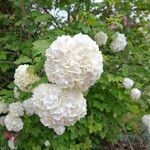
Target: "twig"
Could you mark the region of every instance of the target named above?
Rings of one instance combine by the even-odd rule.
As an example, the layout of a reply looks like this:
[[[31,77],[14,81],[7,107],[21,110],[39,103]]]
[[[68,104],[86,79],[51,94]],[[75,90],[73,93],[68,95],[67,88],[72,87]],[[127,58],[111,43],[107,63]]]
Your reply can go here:
[[[7,54],[18,55],[16,52],[5,51],[3,52]]]
[[[60,30],[61,28],[58,22],[57,22],[55,17],[52,17],[54,16],[50,14],[46,8],[43,8],[44,11],[51,16],[54,22]],[[52,23],[54,27],[56,26]]]
[[[128,136],[125,130],[124,130],[118,125],[121,130],[125,135],[129,144],[131,150],[135,150],[134,149]]]
[[[13,62],[9,61],[0,61],[0,63],[12,64],[17,65]]]

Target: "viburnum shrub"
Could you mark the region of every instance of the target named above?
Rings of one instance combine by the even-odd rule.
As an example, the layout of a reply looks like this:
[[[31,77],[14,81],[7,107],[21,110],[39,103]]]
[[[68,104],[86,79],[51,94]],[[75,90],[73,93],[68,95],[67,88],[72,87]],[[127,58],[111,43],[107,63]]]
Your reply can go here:
[[[91,0],[46,1],[38,0],[20,0],[2,1],[0,7],[0,15],[1,35],[0,40],[1,44],[0,59],[0,128],[0,149],[7,149],[32,150],[46,150],[50,149],[63,150],[69,149],[73,150],[86,149],[103,149],[103,142],[115,143],[120,139],[121,135],[127,132],[132,133],[140,131],[142,121],[150,132],[150,103],[149,99],[150,95],[150,83],[149,85],[150,63],[149,31],[150,23],[150,8],[148,0],[142,1],[104,0],[103,2]]]

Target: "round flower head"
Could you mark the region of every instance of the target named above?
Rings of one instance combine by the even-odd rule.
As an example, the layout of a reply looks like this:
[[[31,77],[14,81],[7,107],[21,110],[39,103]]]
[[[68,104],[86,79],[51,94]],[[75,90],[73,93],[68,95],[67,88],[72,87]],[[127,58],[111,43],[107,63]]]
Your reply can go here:
[[[125,89],[131,89],[134,84],[134,81],[129,78],[124,78],[123,83],[123,87],[124,85]]]
[[[46,50],[46,56],[47,58],[45,64],[45,71],[48,78],[50,82],[55,83],[63,88],[78,88],[82,91],[86,90],[95,83],[95,82],[100,76],[103,71],[103,65],[102,60],[103,60],[101,52],[98,47],[98,46],[95,41],[93,41],[89,36],[81,34],[78,34],[73,37],[67,36],[63,36],[59,37],[51,44],[50,48]]]
[[[16,103],[12,103],[9,105],[9,109],[7,110],[9,110],[9,114],[15,117],[23,116],[24,112],[24,110],[21,102],[14,102]]]
[[[141,91],[139,89],[135,88],[134,87],[131,91],[131,98],[134,100],[138,100],[141,96]]]
[[[142,118],[142,120],[145,126],[148,127],[149,134],[150,132],[150,115],[144,115]]]
[[[26,112],[26,114],[30,116],[34,114],[33,101],[32,99],[28,99],[24,101],[23,102],[23,107]]]
[[[8,114],[5,118],[4,123],[5,121],[5,125],[8,131],[14,131],[18,132],[19,131],[23,128],[23,124],[22,119],[18,117],[14,117],[14,116]]]
[[[47,139],[44,144],[46,148],[47,147],[51,145],[49,141]]]
[[[0,101],[0,114],[5,113],[9,112],[8,111],[8,105],[2,101]]]
[[[145,115],[142,117],[142,121],[146,127],[150,127],[150,113],[149,115]]]
[[[29,86],[38,80],[39,80],[39,77],[38,76],[34,74],[32,70],[29,70],[29,65],[21,65],[15,70],[14,79],[15,79],[14,82],[19,88],[20,90],[24,91],[28,91]]]
[[[124,34],[117,33],[117,36],[110,45],[110,47],[112,50],[112,51],[116,52],[123,51],[127,44],[126,38]]]
[[[11,137],[8,141],[8,147],[12,150],[18,149],[15,147],[14,140],[15,142],[15,137]]]
[[[105,33],[101,31],[99,32],[95,35],[95,39],[97,43],[99,46],[107,44],[106,43],[108,38],[107,34],[105,34]]]
[[[33,90],[33,103],[35,111],[35,113],[42,119],[40,119],[43,125],[50,127],[48,128],[53,128],[56,133],[60,135],[61,134],[63,134],[64,130],[64,126],[68,126],[73,125],[81,118],[83,118],[86,114],[86,101],[80,91],[76,89],[61,89],[59,86],[50,84],[40,84],[38,87]]]

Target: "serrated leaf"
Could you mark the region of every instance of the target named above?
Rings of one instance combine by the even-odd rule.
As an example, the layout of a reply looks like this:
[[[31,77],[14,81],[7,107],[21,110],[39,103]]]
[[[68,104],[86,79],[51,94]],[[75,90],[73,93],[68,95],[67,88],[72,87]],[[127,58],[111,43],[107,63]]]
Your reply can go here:
[[[15,64],[30,63],[32,62],[32,59],[27,56],[23,55],[21,55],[20,58],[15,61]]]
[[[32,53],[34,57],[39,54],[40,54],[44,53],[49,46],[50,45],[48,41],[44,40],[38,40],[34,42],[33,45],[34,45],[33,48]]]
[[[35,18],[35,23],[42,22],[46,22],[50,19],[50,15],[48,14],[43,14],[41,15],[40,15]]]

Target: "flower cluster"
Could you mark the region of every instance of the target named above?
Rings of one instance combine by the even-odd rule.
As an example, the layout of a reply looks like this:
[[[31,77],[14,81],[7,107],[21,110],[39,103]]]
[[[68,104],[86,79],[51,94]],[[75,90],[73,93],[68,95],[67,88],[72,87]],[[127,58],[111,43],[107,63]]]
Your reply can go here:
[[[50,143],[47,139],[44,144],[46,148],[47,147],[50,146]]]
[[[23,116],[24,112],[24,110],[21,102],[14,102],[16,103],[12,103],[10,104],[8,109],[10,114],[14,116],[14,117],[18,117]]]
[[[128,78],[124,78],[123,83],[123,84],[126,90],[127,89],[131,89],[134,84],[134,81],[132,79]]]
[[[9,112],[8,111],[8,108],[7,104],[2,101],[0,101],[0,114],[5,113]]]
[[[8,147],[12,150],[18,149],[15,147],[14,140],[15,142],[15,137],[11,137],[8,141]]]
[[[148,130],[150,134],[150,115],[145,115],[142,117],[142,121],[147,128],[148,126]]]
[[[18,118],[22,116],[23,116],[24,112],[24,110],[21,102],[14,102],[16,103],[12,103],[10,104],[8,109],[9,111],[8,115],[6,115],[4,122],[6,127],[8,130],[9,131],[16,131],[16,132],[20,131],[23,127],[23,122],[21,118]]]
[[[53,128],[55,132],[59,135],[63,134],[65,130],[65,126],[70,126],[75,124],[79,120],[85,116],[87,111],[86,106],[86,100],[83,96],[82,92],[86,90],[95,83],[95,81],[99,78],[103,71],[103,58],[98,46],[95,41],[94,41],[88,36],[80,33],[72,37],[64,35],[56,39],[46,51],[46,56],[47,58],[45,64],[45,71],[49,81],[54,84],[47,83],[41,84],[32,91],[33,93],[32,98],[26,100],[22,103],[13,103],[9,105],[9,114],[6,116],[4,121],[6,126],[9,131],[20,131],[23,127],[23,122],[19,117],[23,115],[25,109],[26,114],[30,116],[35,113],[40,117],[42,124],[50,128]],[[15,72],[14,79],[15,77],[14,83],[18,86],[20,90],[28,92],[30,85],[40,79],[29,67],[29,65],[20,65]],[[106,44],[108,36],[101,31],[99,34],[99,39],[101,42],[101,44]],[[18,99],[19,94],[16,88],[14,90],[14,97]]]
[[[5,121],[5,125],[9,132],[10,131],[16,131],[16,132],[20,131],[23,127],[23,123],[21,118],[12,116],[13,115],[8,114],[5,118],[4,123]]]
[[[127,44],[126,38],[124,34],[117,33],[117,35],[110,45],[110,47],[114,53],[115,52],[123,51]]]
[[[105,45],[108,39],[107,33],[106,35],[105,33],[101,31],[99,32],[95,35],[95,39],[97,43],[99,46],[104,45]]]
[[[141,91],[139,89],[135,88],[134,87],[131,91],[131,98],[134,100],[138,100],[141,96]]]
[[[131,89],[130,95],[133,100],[138,100],[141,96],[141,91],[139,89],[135,88],[132,89],[131,90],[132,86],[133,88],[134,82],[132,79],[128,78],[124,78],[123,83],[124,88],[126,89]]]
[[[65,130],[64,126],[67,126],[74,125],[76,122],[78,120],[86,115],[86,101],[83,96],[80,90],[74,89],[63,89],[56,85],[52,84],[41,84],[33,90],[33,94],[32,98],[33,100],[33,104],[35,108],[35,113],[42,119],[40,119],[42,123],[46,126],[50,128],[53,128],[55,132],[59,135],[63,134]]]
[[[94,41],[88,36],[80,33],[72,37],[70,36],[64,36],[66,35],[57,38],[46,51],[46,56],[47,58],[45,64],[45,71],[48,78],[50,82],[55,83],[63,88],[78,88],[82,91],[86,90],[95,83],[95,82],[100,76],[103,71],[103,64],[102,62],[103,60],[101,52],[98,47],[98,46],[95,41]]]
[[[34,83],[35,81],[39,80],[39,77],[32,72],[34,71],[29,70],[29,65],[20,65],[15,71],[14,80],[15,78],[14,82],[19,88],[19,89],[23,91],[27,91],[30,85]]]

